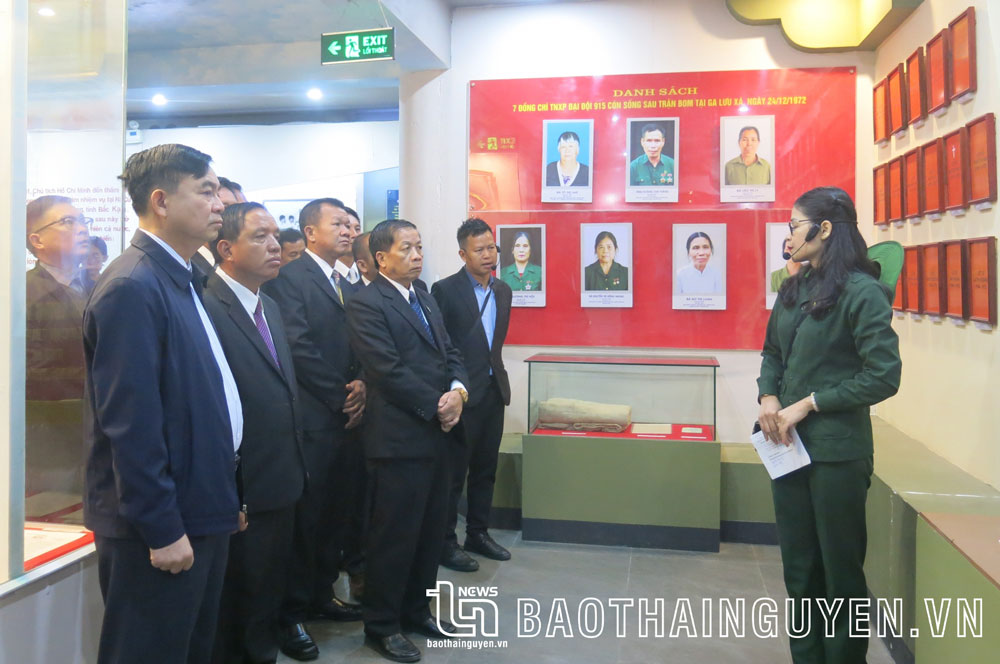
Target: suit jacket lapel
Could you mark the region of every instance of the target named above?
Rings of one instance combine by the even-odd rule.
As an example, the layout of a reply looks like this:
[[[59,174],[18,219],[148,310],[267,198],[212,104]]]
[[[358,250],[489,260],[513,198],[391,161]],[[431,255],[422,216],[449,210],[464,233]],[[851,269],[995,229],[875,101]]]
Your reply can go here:
[[[391,283],[379,277],[376,282],[384,297],[388,298],[392,307],[396,309],[403,317],[426,342],[436,347],[434,340],[429,336],[425,327],[411,307],[409,302],[403,300],[402,296]],[[420,290],[414,289],[417,294],[419,302],[420,294]]]
[[[275,371],[281,373],[255,324],[251,319],[246,310],[228,285],[218,275],[212,275],[208,282],[209,287],[218,295],[220,300],[227,306],[228,314],[236,326],[248,339],[257,351]]]
[[[281,373],[289,389],[293,388],[296,381],[293,370],[293,360],[290,349],[281,324],[280,309],[270,300],[263,297],[265,314],[276,350],[281,364]]]
[[[430,306],[426,300],[433,297],[422,291],[415,289],[418,300],[422,307],[429,326],[432,328],[434,338],[433,341],[437,349],[444,355],[446,355],[446,350],[443,343],[444,336],[448,333],[441,326],[435,325],[434,321],[428,313],[430,310]]]
[[[308,258],[309,271],[315,281],[323,292],[338,306],[344,308],[330,278],[328,279],[322,269],[311,256],[303,256],[303,258]],[[346,291],[342,287],[341,292],[345,294],[345,302],[346,300]]]

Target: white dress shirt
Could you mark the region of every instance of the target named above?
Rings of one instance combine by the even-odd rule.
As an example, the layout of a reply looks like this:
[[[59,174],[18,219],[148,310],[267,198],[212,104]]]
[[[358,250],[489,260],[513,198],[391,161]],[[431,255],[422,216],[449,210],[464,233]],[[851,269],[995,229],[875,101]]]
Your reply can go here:
[[[351,283],[353,284],[358,282],[361,276],[358,268],[356,262],[349,267],[340,260],[338,259],[334,265],[334,269]]]
[[[243,418],[241,402],[235,380],[221,346],[217,333],[194,288],[193,284],[189,284],[189,289],[209,341],[213,355],[222,378],[225,396],[232,429],[234,450],[238,450],[241,444],[243,429]],[[183,259],[176,251],[160,238],[146,229],[138,229],[146,234],[162,247],[176,260],[190,272],[192,268],[190,262]]]

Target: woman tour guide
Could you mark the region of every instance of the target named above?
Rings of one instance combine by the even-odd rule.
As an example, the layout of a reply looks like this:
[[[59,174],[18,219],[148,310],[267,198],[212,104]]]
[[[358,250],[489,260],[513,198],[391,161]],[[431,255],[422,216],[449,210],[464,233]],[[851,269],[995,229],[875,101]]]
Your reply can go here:
[[[866,245],[858,230],[855,206],[845,191],[834,187],[820,187],[804,193],[793,206],[787,248],[792,259],[809,264],[783,283],[767,326],[759,380],[759,424],[767,439],[789,444],[789,431],[795,427],[811,457],[810,465],[771,481],[787,593],[794,601],[792,625],[805,625],[803,611],[811,612],[810,631],[802,638],[789,639],[794,663],[864,664],[868,643],[867,637],[852,637],[850,599],[869,597],[863,567],[867,546],[865,504],[873,466],[873,441],[869,407],[897,393],[901,371],[897,336],[891,326],[892,313],[888,289],[878,281],[879,266],[868,258]],[[833,637],[823,637],[826,626],[817,599],[826,599],[828,614],[832,601],[844,600],[832,626]]]

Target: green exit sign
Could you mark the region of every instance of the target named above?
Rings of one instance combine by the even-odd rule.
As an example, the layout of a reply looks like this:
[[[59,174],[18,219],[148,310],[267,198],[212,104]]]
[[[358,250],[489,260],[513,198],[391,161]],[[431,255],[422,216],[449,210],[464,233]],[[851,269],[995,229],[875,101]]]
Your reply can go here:
[[[394,59],[394,28],[386,28],[322,34],[321,39],[321,65],[349,62],[359,62]]]

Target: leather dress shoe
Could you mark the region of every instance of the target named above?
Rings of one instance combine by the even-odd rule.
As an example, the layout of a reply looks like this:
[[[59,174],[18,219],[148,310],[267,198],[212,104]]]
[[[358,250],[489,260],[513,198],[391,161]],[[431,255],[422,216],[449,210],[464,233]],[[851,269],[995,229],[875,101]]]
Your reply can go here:
[[[396,662],[418,662],[421,658],[421,652],[408,638],[401,633],[397,633],[387,636],[365,635],[365,643],[383,657]]]
[[[301,622],[281,628],[280,638],[281,636],[280,650],[287,656],[300,661],[309,661],[317,659],[319,655],[319,650],[311,636]]]
[[[457,630],[453,624],[446,620],[430,616],[418,622],[408,622],[404,621],[403,626],[404,630],[416,632],[431,638],[451,638],[456,636]]]
[[[362,621],[362,610],[360,604],[348,603],[334,596],[331,600],[320,606],[315,608],[312,615],[317,618],[322,618],[341,622]]]
[[[499,544],[487,533],[476,533],[467,535],[464,547],[465,550],[482,555],[493,560],[502,561],[510,560],[511,556],[510,552]]]
[[[450,569],[461,572],[476,572],[479,568],[479,563],[462,550],[457,544],[450,545],[446,545],[443,551],[440,564]]]

